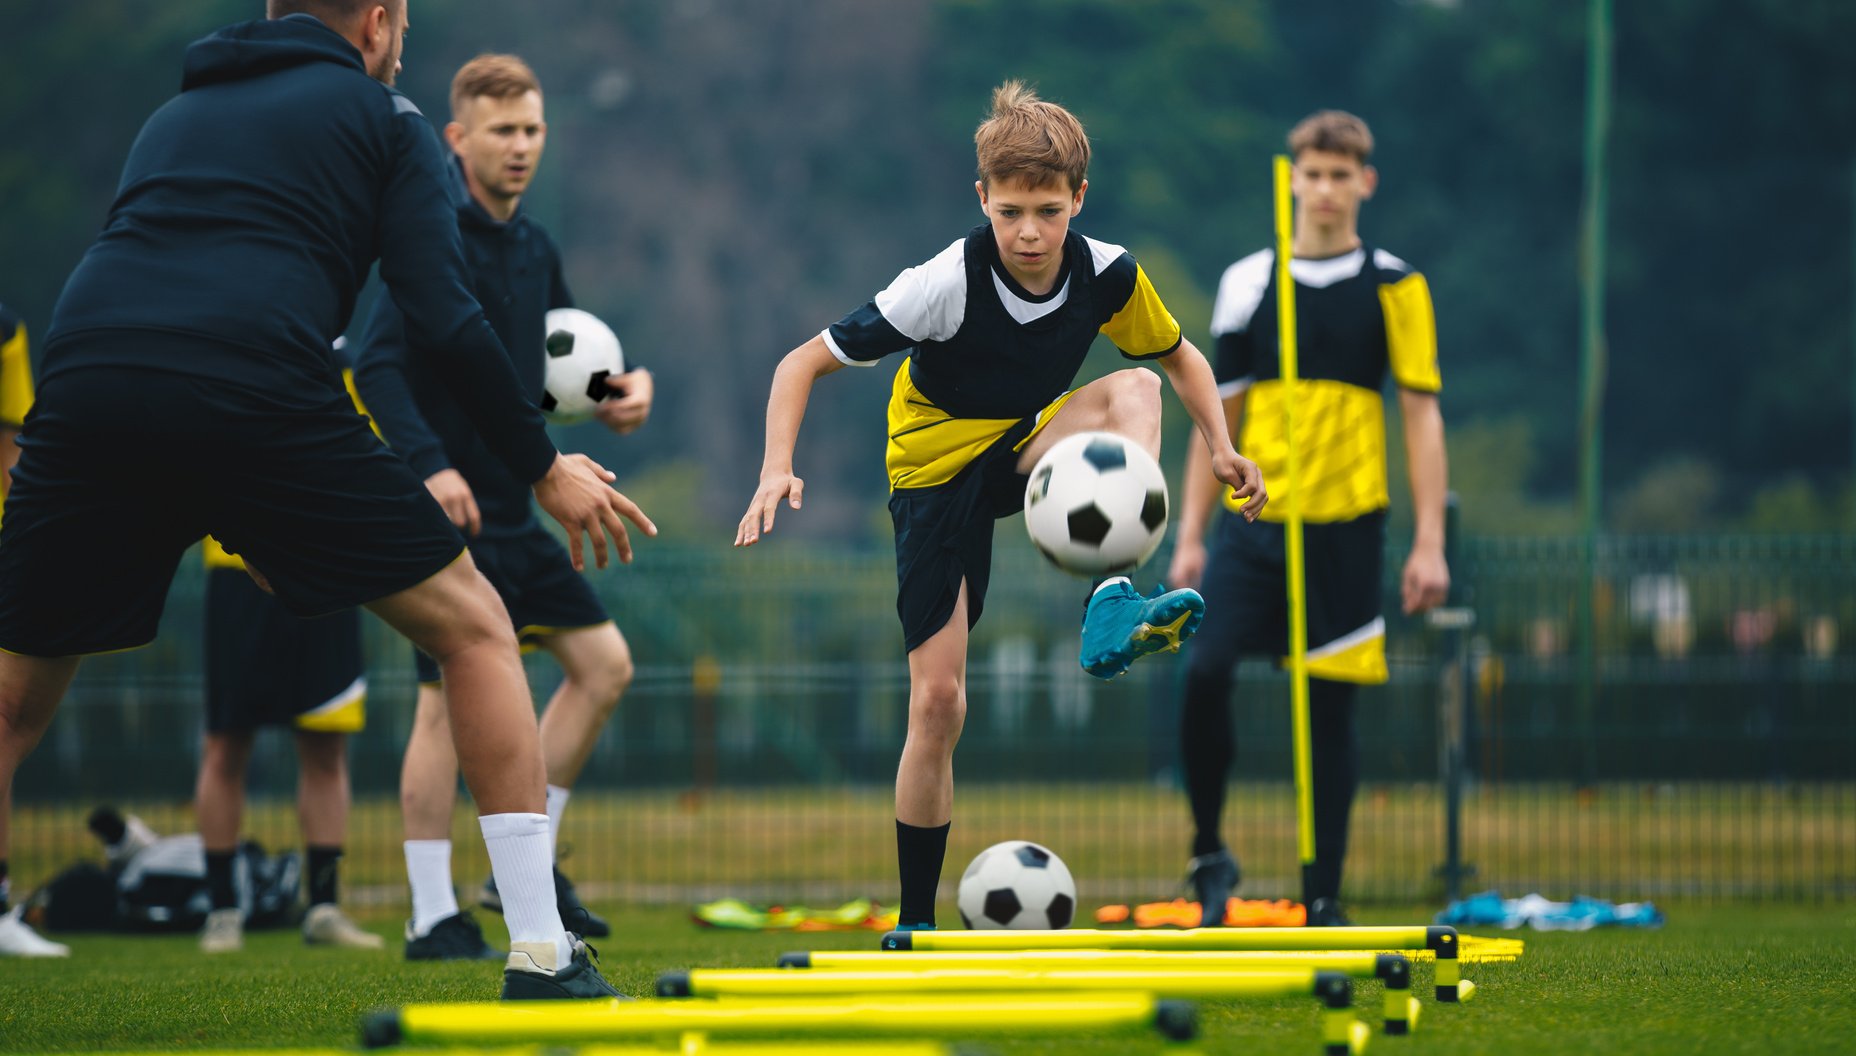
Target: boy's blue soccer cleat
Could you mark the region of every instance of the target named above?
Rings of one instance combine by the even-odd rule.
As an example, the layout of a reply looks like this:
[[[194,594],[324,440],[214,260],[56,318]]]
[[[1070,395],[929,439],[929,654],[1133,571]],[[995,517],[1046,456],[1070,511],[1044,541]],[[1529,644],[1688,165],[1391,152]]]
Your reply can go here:
[[[1159,586],[1152,597],[1142,597],[1124,576],[1101,583],[1086,605],[1082,636],[1081,665],[1089,674],[1108,680],[1120,675],[1139,657],[1162,651],[1177,652],[1185,640],[1195,633],[1203,617],[1204,599],[1193,589],[1166,591]]]

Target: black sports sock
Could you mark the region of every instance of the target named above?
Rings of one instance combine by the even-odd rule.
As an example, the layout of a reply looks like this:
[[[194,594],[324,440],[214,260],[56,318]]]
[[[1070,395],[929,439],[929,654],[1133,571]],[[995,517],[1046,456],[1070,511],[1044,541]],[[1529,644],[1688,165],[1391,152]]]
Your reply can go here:
[[[310,905],[333,904],[337,901],[337,884],[340,861],[344,854],[343,847],[308,845],[307,856]]]
[[[207,881],[212,908],[216,910],[236,907],[238,902],[234,876],[234,866],[237,850],[223,851],[205,851]]]
[[[1316,859],[1313,865],[1304,869],[1304,899],[1338,898],[1341,888],[1343,865],[1347,849],[1351,807],[1358,785],[1359,756],[1354,726],[1354,708],[1357,685],[1311,678],[1309,685]]]
[[[6,913],[10,908],[10,886],[8,861],[0,858],[0,913]]]
[[[1183,780],[1195,827],[1192,856],[1214,853],[1223,845],[1220,822],[1225,800],[1229,770],[1234,760],[1235,748],[1229,702],[1232,680],[1229,663],[1191,665],[1187,671],[1181,719],[1181,743]]]
[[[935,827],[915,827],[897,820],[896,824],[898,861],[901,883],[901,891],[898,924],[903,925],[935,925],[935,900],[946,851],[946,844],[952,822]]]

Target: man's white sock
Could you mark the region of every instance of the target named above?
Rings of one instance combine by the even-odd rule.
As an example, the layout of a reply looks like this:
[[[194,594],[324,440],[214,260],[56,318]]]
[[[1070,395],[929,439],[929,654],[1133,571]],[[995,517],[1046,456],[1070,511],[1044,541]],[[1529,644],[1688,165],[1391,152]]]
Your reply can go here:
[[[557,858],[562,817],[572,790],[549,783],[546,787],[546,811],[549,821],[551,844],[556,850]]]
[[[451,841],[447,839],[434,840],[406,840],[403,845],[412,899],[412,930],[415,937],[424,937],[439,922],[459,912],[454,890],[451,869]]]
[[[479,818],[512,944],[519,943],[553,943],[556,956],[553,964],[541,966],[555,971],[567,967],[572,954],[558,910],[552,874],[552,840],[546,814],[509,813],[483,816]]]

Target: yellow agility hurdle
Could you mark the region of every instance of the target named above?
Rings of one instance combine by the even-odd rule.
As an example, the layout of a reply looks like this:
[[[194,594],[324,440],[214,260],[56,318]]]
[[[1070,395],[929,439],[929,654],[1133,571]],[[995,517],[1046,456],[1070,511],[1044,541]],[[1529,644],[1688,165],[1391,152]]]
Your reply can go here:
[[[1073,969],[949,968],[910,971],[854,970],[694,970],[666,972],[657,979],[656,993],[665,998],[703,997],[768,999],[836,995],[999,993],[1018,995],[1084,992],[1149,991],[1163,998],[1271,998],[1311,996],[1320,1000],[1329,1016],[1349,1024],[1342,1035],[1348,1046],[1335,1051],[1342,1053],[1353,1050],[1352,982],[1342,973],[1311,968],[1283,968],[1242,971]],[[1407,986],[1399,1007],[1399,1034],[1409,1027],[1408,967],[1400,976]]]
[[[618,1000],[436,1003],[410,1005],[374,1013],[363,1022],[362,1043],[371,1049],[407,1042],[426,1044],[571,1043],[621,1040],[630,1037],[669,1034],[765,1035],[770,1034],[920,1036],[934,1038],[988,1031],[1052,1034],[1150,1027],[1175,1040],[1188,1040],[1197,1034],[1196,1008],[1191,1003],[1162,1000],[1147,992],[1002,995],[972,994],[911,998],[892,995],[836,997],[829,1001],[784,1000],[767,1002],[695,1000],[661,1001]]]
[[[950,951],[1087,949],[1091,950],[1220,951],[1429,951],[1435,954],[1436,999],[1442,1002],[1468,1001],[1474,994],[1474,983],[1461,978],[1458,934],[1452,926],[1435,925],[1310,928],[1211,928],[1153,932],[1076,929],[1049,931],[890,931],[883,936],[880,947],[885,951],[943,952]]]
[[[789,1041],[780,1044],[775,1041],[715,1041],[702,1034],[685,1034],[669,1045],[582,1045],[576,1049],[563,1049],[557,1045],[524,1045],[507,1049],[480,1049],[471,1044],[449,1049],[419,1049],[419,1056],[960,1056],[962,1050],[936,1041]],[[215,1049],[212,1056],[354,1056],[354,1049]],[[174,1056],[170,1052],[99,1052],[94,1056]]]
[[[837,972],[887,972],[900,974],[957,969],[1001,969],[1019,971],[1085,970],[1133,972],[1247,972],[1283,968],[1308,968],[1338,972],[1357,979],[1377,978],[1385,982],[1384,1027],[1386,1034],[1401,1035],[1415,1028],[1419,1013],[1418,1000],[1410,995],[1411,965],[1405,954],[1341,951],[1229,951],[1049,950],[989,951],[890,953],[859,951],[817,951],[784,953],[778,960],[779,968]],[[1155,988],[1164,996],[1186,996],[1159,988]]]

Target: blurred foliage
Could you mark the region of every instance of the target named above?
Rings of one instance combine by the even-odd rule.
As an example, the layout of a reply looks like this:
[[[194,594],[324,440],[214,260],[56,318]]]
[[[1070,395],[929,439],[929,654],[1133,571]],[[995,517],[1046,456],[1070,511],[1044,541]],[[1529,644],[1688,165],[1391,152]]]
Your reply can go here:
[[[660,407],[649,429],[623,441],[584,428],[562,438],[619,467],[696,467],[664,501],[694,504],[678,516],[723,532],[739,517],[758,469],[765,388],[778,357],[980,221],[972,194],[971,134],[997,82],[1021,76],[1082,117],[1097,149],[1081,231],[1133,248],[1199,343],[1220,270],[1269,240],[1269,160],[1296,119],[1321,106],[1352,109],[1374,125],[1382,182],[1362,234],[1427,272],[1438,306],[1454,483],[1477,530],[1530,533],[1576,523],[1577,238],[1586,5],[1482,0],[551,0],[414,0],[402,89],[442,121],[450,71],[479,50],[517,51],[536,65],[548,94],[551,146],[527,207],[558,235],[579,301],[613,321],[631,356],[658,371]],[[1610,372],[1604,428],[1608,526],[1637,529],[1848,527],[1856,245],[1856,65],[1847,61],[1856,5],[1819,0],[1642,0],[1617,6],[1608,307]],[[185,42],[258,9],[256,1],[202,0],[180,5],[88,0],[7,6],[8,62],[1,67],[0,294],[42,334],[61,283],[105,215],[121,159],[141,122],[174,89]],[[882,505],[882,415],[891,367],[835,374],[814,397],[799,452],[809,502],[791,532],[841,539],[865,538]],[[1188,432],[1180,412],[1169,421],[1168,463],[1176,469]],[[1099,348],[1085,376],[1120,364]]]

